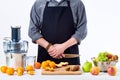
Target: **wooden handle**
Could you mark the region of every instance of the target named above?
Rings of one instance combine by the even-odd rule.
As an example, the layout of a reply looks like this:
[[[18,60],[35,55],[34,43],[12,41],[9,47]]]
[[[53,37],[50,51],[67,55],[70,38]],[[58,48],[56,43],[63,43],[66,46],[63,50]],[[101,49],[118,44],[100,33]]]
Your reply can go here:
[[[81,56],[78,54],[65,54],[65,58],[75,58]]]

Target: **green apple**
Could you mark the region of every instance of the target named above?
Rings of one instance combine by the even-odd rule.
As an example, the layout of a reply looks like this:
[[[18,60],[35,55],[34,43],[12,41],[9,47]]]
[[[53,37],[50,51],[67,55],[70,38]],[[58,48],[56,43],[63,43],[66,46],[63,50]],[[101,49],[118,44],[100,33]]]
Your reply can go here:
[[[92,67],[92,63],[88,61],[86,61],[82,66],[82,70],[85,72],[90,72],[90,70]]]

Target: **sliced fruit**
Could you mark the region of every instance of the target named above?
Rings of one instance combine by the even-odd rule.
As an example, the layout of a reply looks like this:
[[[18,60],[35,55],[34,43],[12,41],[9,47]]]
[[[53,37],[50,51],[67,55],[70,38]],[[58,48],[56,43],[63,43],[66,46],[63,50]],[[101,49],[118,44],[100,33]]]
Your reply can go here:
[[[80,66],[78,65],[74,65],[70,67],[70,71],[78,71],[80,68]]]
[[[60,65],[65,66],[69,64],[68,62],[61,62],[58,64],[62,64]]]
[[[43,61],[41,66],[44,70],[46,68],[44,67],[49,67],[49,63],[47,61]]]
[[[52,61],[50,62],[49,63],[49,67],[54,68],[56,67],[56,63]]]
[[[56,67],[60,68],[61,66],[62,68],[62,64],[56,64]]]
[[[69,66],[65,68],[66,71],[70,71],[70,66]]]

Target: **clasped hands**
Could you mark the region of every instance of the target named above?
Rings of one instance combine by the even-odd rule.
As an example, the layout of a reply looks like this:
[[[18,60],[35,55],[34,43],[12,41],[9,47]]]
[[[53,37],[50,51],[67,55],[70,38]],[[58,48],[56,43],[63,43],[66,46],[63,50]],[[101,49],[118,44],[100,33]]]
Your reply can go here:
[[[52,44],[48,50],[49,55],[54,58],[59,59],[66,57],[65,56],[64,52],[66,48],[65,47],[63,44],[54,44],[53,46]]]

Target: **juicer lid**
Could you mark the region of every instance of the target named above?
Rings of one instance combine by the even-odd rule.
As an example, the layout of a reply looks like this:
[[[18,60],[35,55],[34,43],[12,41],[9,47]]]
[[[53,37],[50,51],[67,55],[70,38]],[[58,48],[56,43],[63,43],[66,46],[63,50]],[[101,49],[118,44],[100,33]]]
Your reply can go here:
[[[11,26],[11,34],[12,38],[11,38],[13,42],[19,42],[21,38],[20,32],[21,26]]]
[[[12,25],[11,28],[21,28],[21,26],[20,25],[14,26],[16,25]]]

